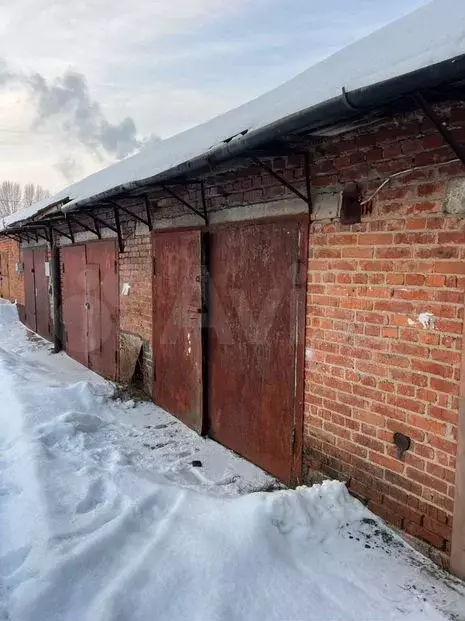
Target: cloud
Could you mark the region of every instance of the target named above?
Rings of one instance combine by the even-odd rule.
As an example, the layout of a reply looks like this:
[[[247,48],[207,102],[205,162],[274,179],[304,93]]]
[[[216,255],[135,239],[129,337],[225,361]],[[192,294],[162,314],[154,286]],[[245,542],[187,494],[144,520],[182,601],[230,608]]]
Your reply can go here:
[[[27,83],[37,104],[37,116],[34,123],[38,127],[53,120],[57,123],[64,135],[75,138],[81,143],[98,155],[102,148],[106,153],[121,159],[138,150],[144,143],[138,138],[135,122],[131,117],[124,118],[121,122],[113,124],[106,119],[98,102],[92,99],[84,75],[68,70],[63,76],[50,83],[41,74],[35,74],[28,79]]]
[[[107,119],[99,102],[91,97],[85,76],[77,72],[69,70],[59,77],[49,81],[39,73],[29,75],[12,71],[2,59],[0,59],[0,89],[16,89],[27,93],[30,129],[33,134],[51,133],[60,144],[56,151],[62,157],[52,165],[70,183],[83,176],[89,169],[84,164],[83,149],[87,150],[94,158],[94,165],[90,164],[94,169],[124,158],[136,152],[148,142],[152,143],[161,139],[154,135],[143,138],[139,136],[134,120],[128,116],[119,122],[112,123]],[[24,107],[24,101],[18,96],[17,104]],[[75,155],[69,155],[65,147],[73,151]]]
[[[55,168],[61,173],[68,183],[71,183],[75,180],[81,177],[83,173],[83,168],[80,162],[71,156],[64,156],[55,164]]]

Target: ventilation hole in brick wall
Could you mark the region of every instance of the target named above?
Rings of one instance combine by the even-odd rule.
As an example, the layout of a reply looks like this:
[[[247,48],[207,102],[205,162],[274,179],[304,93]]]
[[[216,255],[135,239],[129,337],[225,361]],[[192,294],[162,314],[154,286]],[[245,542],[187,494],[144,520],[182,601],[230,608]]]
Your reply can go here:
[[[362,210],[360,188],[357,183],[348,183],[343,190],[340,217],[341,223],[347,225],[357,224],[361,222]]]
[[[411,445],[411,439],[407,436],[399,432],[395,432],[393,436],[394,443],[397,448],[397,453],[398,459],[402,460],[406,452],[410,449]]]

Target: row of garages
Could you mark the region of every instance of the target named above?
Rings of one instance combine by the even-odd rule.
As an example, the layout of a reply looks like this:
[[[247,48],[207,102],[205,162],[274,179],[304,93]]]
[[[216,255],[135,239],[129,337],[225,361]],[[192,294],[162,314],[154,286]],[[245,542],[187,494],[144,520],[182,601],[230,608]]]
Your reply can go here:
[[[207,434],[287,482],[300,477],[303,405],[303,376],[306,270],[298,267],[306,265],[308,219],[296,216],[292,218],[234,223],[208,228],[177,229],[151,233],[152,263],[152,306],[153,398],[156,403],[200,433]],[[54,286],[60,301],[63,346],[71,357],[111,380],[119,379],[120,339],[119,303],[123,283],[119,282],[119,255],[116,239],[69,244],[59,249],[60,287]],[[53,336],[53,292],[48,248],[43,246],[24,250],[25,322],[30,329],[49,339]]]

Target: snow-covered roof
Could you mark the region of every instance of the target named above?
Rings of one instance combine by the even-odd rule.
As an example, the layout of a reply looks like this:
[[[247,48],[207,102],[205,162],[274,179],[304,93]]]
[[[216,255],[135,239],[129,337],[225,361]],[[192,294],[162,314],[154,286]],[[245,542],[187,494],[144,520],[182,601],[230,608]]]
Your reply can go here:
[[[343,89],[348,93],[375,85],[465,55],[465,0],[436,0],[345,48],[278,87],[255,99],[207,122],[162,141],[149,145],[139,153],[75,183],[48,199],[4,219],[4,225],[9,226],[31,217],[50,205],[66,198],[70,199],[70,206],[121,186],[127,186],[153,177],[206,154],[213,154],[224,146],[225,141],[236,135],[235,141],[246,141],[241,132],[247,132],[247,140],[254,133],[291,116],[340,97]]]

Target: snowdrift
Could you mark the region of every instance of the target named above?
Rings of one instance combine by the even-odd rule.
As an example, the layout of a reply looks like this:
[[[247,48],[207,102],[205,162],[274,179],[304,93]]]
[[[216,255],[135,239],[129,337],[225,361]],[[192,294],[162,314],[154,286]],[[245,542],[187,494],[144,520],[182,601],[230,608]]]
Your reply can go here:
[[[248,620],[395,619],[438,621],[465,611],[465,594],[459,583],[449,583],[435,567],[410,548],[349,494],[342,483],[331,481],[308,488],[241,494],[237,486],[224,491],[219,482],[214,493],[201,493],[201,478],[189,486],[180,483],[153,450],[151,467],[141,458],[142,442],[149,432],[147,421],[157,420],[153,404],[130,407],[131,411],[144,410],[144,424],[139,448],[134,440],[135,430],[127,421],[128,405],[112,398],[113,387],[71,361],[49,355],[47,344],[28,340],[26,330],[16,321],[14,305],[0,304],[0,619],[11,621],[59,621]],[[179,438],[165,459],[184,450]],[[163,413],[165,423],[154,426],[155,434],[164,432],[170,418]]]

